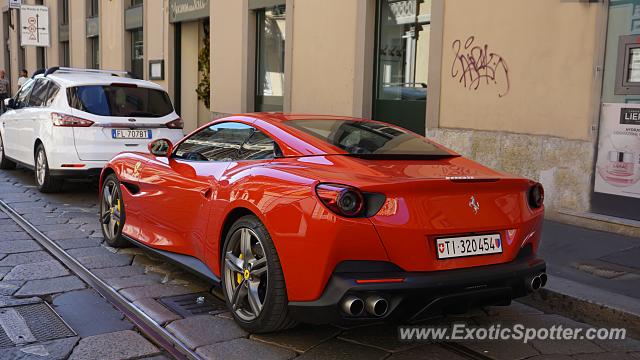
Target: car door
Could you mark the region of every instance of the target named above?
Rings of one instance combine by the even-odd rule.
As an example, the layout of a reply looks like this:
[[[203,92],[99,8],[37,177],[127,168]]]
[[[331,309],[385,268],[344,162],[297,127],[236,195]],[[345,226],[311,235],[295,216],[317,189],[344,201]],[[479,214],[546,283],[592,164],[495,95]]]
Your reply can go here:
[[[205,235],[209,221],[209,213],[212,203],[219,201],[218,190],[224,186],[223,175],[230,163],[237,159],[240,147],[253,131],[252,126],[235,122],[224,122],[205,127],[180,143],[170,157],[151,157],[141,170],[139,181],[141,197],[144,207],[145,227],[142,231],[142,241],[157,248],[169,251],[194,256],[204,260]]]
[[[51,81],[45,78],[40,78],[35,80],[31,93],[28,98],[27,105],[22,111],[19,121],[16,121],[16,129],[18,137],[19,149],[19,160],[27,164],[32,165],[35,163],[34,158],[34,145],[37,138],[41,138],[37,131],[43,121],[50,121],[50,116],[44,106],[47,99],[48,91]]]
[[[29,80],[19,90],[14,99],[14,104],[13,108],[8,110],[2,117],[2,123],[4,130],[3,144],[6,155],[12,159],[24,162],[23,150],[23,146],[20,142],[20,123],[24,117],[25,110],[27,107],[30,94],[34,84],[34,80]]]

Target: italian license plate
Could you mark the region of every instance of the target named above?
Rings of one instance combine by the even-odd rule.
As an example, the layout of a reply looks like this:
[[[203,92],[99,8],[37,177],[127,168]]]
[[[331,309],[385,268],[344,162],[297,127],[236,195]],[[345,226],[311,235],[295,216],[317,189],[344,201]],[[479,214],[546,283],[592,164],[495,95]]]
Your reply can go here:
[[[502,253],[502,244],[500,234],[488,234],[486,235],[469,236],[446,238],[440,238],[436,239],[436,248],[438,259],[442,259],[480,255]]]
[[[112,129],[112,138],[117,139],[152,139],[152,130],[143,130],[121,129]]]

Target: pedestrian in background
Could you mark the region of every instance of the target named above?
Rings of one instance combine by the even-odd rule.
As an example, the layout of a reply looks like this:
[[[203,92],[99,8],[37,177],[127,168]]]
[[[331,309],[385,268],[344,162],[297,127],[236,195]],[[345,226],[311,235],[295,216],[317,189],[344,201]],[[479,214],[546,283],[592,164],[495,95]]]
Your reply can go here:
[[[24,83],[28,80],[28,72],[26,69],[22,69],[20,73],[20,77],[18,79],[18,88],[22,87]]]
[[[0,70],[0,113],[4,113],[5,109],[6,110],[4,102],[5,99],[9,98],[9,90],[10,86],[9,81],[5,78],[6,72],[5,74],[5,70]]]

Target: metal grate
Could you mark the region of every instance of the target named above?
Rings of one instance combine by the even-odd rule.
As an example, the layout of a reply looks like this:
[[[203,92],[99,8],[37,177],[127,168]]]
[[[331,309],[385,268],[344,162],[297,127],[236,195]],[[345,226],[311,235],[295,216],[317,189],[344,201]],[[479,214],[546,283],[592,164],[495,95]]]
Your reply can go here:
[[[197,293],[193,294],[188,294],[157,299],[163,304],[171,310],[185,318],[205,314],[214,314],[222,312],[226,310],[226,307],[224,303],[209,293]]]
[[[33,304],[13,307],[9,307],[0,309],[0,348],[12,347],[17,345],[21,345],[34,342],[39,342],[75,336],[76,334],[47,303]]]

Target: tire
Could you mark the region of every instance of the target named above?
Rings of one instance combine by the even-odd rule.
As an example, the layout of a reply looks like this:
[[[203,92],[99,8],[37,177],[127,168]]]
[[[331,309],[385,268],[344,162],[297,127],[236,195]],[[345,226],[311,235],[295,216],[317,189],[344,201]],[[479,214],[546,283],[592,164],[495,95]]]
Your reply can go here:
[[[0,169],[6,170],[15,169],[16,167],[16,163],[6,158],[4,151],[4,146],[2,137],[0,134]]]
[[[221,261],[222,289],[227,306],[237,323],[245,330],[251,333],[262,333],[278,331],[295,326],[296,322],[289,316],[287,291],[279,258],[272,240],[267,230],[257,217],[250,215],[241,218],[234,223],[226,234]],[[243,240],[248,236],[249,252],[243,252],[242,247]],[[256,306],[256,298],[261,305]],[[250,254],[244,257],[240,254]],[[250,259],[244,262],[243,258]],[[242,272],[236,271],[242,269]]]
[[[35,167],[34,175],[35,174],[36,185],[41,193],[55,193],[61,190],[63,183],[63,179],[52,176],[51,177],[45,149],[43,145],[39,144],[36,149],[34,161]]]
[[[130,246],[130,242],[123,237],[122,232],[126,219],[125,209],[122,197],[122,193],[119,180],[115,174],[110,174],[105,179],[100,194],[100,220],[102,233],[105,240],[108,245],[115,248],[126,247]]]

